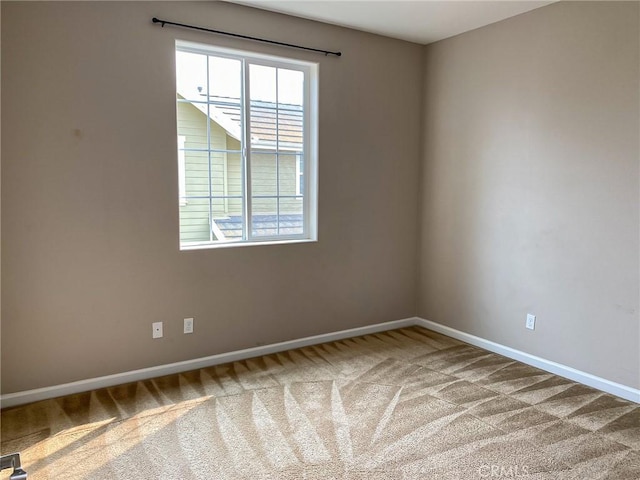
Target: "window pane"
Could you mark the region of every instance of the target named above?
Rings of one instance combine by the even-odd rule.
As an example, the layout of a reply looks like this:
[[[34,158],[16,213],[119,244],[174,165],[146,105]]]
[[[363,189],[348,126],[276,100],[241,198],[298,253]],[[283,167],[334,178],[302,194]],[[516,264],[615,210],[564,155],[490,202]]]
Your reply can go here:
[[[236,196],[240,196],[244,195],[244,187],[243,174],[242,157],[240,152],[236,150],[231,150],[227,152],[227,175],[226,179],[227,183],[227,191],[229,195]]]
[[[251,101],[256,101],[267,102],[273,104],[277,101],[276,74],[276,68],[252,64],[250,67],[250,97]]]
[[[297,194],[297,186],[298,180],[297,169],[297,162],[298,156],[289,154],[279,154],[278,157],[279,166],[278,170],[279,182],[279,195],[284,195],[291,196]]]
[[[276,154],[258,153],[251,153],[251,188],[253,196],[258,196],[265,195],[274,196],[278,194],[277,175],[277,158]]]
[[[223,196],[227,195],[226,172],[226,153],[222,152],[210,152],[210,172],[211,192],[212,196]],[[215,214],[219,210],[214,210]]]
[[[178,102],[177,107],[177,113],[178,135],[185,137],[185,149],[208,149],[208,140],[206,128],[206,114],[207,108],[206,104],[194,104],[187,102]]]
[[[210,241],[209,226],[209,199],[189,199],[185,205],[180,207],[179,213],[180,223],[180,239],[181,243]]]
[[[277,120],[277,126],[278,150],[294,151],[301,153],[303,149],[303,113],[301,107],[280,104],[278,109]]]
[[[235,241],[243,239],[243,235],[244,219],[242,211],[242,199],[236,198],[215,199],[216,202],[224,204],[226,213],[213,215],[212,231],[215,240],[222,241]]]
[[[209,187],[208,174],[209,168],[208,163],[209,161],[208,152],[204,151],[194,151],[184,150],[185,170],[185,193],[188,202],[190,197],[209,197]]]
[[[176,74],[177,98],[182,98],[190,100],[206,101],[208,93],[207,90],[207,57],[206,55],[176,51]]]
[[[302,197],[297,198],[279,198],[279,210],[280,214],[278,218],[279,222],[279,235],[295,235],[304,233],[303,230],[303,206]]]
[[[257,65],[250,65],[250,117],[251,147],[255,148],[272,149],[275,144],[276,138],[276,112],[275,108],[277,96],[276,79],[277,70],[272,67],[268,67]]]
[[[262,236],[274,236],[278,234],[278,205],[277,198],[252,198],[252,235],[257,237]]]
[[[276,110],[273,104],[260,101],[252,101],[250,107],[251,149],[273,150],[276,143]]]
[[[231,103],[239,104],[241,96],[241,62],[238,60],[213,56],[209,56],[209,94],[212,101],[220,100],[227,101],[231,101]]]
[[[279,68],[277,72],[278,86],[278,103],[301,107],[303,105],[304,75],[301,71],[290,70]]]

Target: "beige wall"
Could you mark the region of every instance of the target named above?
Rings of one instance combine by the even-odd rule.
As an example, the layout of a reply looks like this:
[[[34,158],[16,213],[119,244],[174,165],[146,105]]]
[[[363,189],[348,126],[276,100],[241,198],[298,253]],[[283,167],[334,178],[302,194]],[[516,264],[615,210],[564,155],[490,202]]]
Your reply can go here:
[[[420,149],[421,46],[224,3],[114,2],[2,2],[2,327],[2,393],[9,393],[412,316],[416,311],[417,196]],[[174,42],[178,38],[320,62],[319,242],[301,244],[179,252],[175,115]],[[151,24],[152,16],[344,52],[340,59]],[[151,340],[151,322],[165,321],[165,338]],[[182,335],[182,317],[195,316],[195,335]]]
[[[636,388],[640,387],[639,276],[639,3],[568,2],[556,4],[428,46],[425,51],[424,163],[422,177],[419,316]],[[527,311],[538,315],[534,333],[523,328]]]

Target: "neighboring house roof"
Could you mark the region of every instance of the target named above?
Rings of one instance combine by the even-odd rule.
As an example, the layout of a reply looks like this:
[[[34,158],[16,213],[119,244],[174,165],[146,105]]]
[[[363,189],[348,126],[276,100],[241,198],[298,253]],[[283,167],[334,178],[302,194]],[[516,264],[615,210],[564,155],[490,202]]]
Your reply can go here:
[[[276,141],[280,150],[302,150],[303,140],[303,106],[279,103],[251,100],[250,105],[251,129],[251,148],[276,149]],[[180,98],[188,100],[196,108],[222,127],[232,137],[239,140],[241,135],[241,107],[237,99],[221,97],[209,97],[210,103],[206,104],[206,95],[199,93],[195,96],[186,92],[177,91]],[[198,101],[201,97],[203,102]]]
[[[298,234],[302,232],[303,224],[303,218],[302,214],[283,214],[279,215],[253,215],[252,220],[254,235],[263,236],[269,236],[293,234]],[[243,224],[241,216],[230,216],[226,218],[218,218],[214,219],[215,225],[224,238],[219,238],[219,240],[230,240],[242,238],[242,232]],[[280,227],[278,233],[278,222]]]

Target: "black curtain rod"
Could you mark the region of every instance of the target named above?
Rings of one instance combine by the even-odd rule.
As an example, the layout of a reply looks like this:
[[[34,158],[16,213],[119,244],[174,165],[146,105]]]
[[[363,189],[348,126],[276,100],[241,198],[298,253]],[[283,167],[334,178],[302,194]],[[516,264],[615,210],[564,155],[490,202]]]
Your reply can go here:
[[[155,24],[161,24],[161,26],[170,25],[197,30],[202,31],[239,38],[271,44],[288,47],[311,51],[324,54],[326,56],[330,55],[341,56],[342,52],[336,52],[318,49],[291,44],[270,40],[244,35],[221,31],[190,25],[173,22],[159,19],[155,17],[151,20]]]

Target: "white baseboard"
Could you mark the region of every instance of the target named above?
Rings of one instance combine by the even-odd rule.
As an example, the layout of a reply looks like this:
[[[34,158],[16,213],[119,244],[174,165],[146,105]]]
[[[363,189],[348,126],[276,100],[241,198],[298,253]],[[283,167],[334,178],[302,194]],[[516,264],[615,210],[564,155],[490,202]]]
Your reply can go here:
[[[417,317],[382,323],[288,341],[184,361],[147,368],[47,387],[2,395],[0,397],[0,407],[5,408],[82,392],[163,376],[217,365],[308,346],[379,332],[416,325]]]
[[[0,400],[1,409],[52,398],[178,373],[261,356],[298,348],[411,326],[420,326],[428,329],[522,362],[640,404],[640,390],[616,383],[564,365],[535,356],[419,317],[413,317],[404,319],[345,330],[226,353],[100,377],[31,390],[1,395]]]
[[[541,369],[631,401],[640,403],[640,390],[605,379],[573,368],[502,345],[449,327],[429,320],[417,318],[415,324],[484,349]]]

